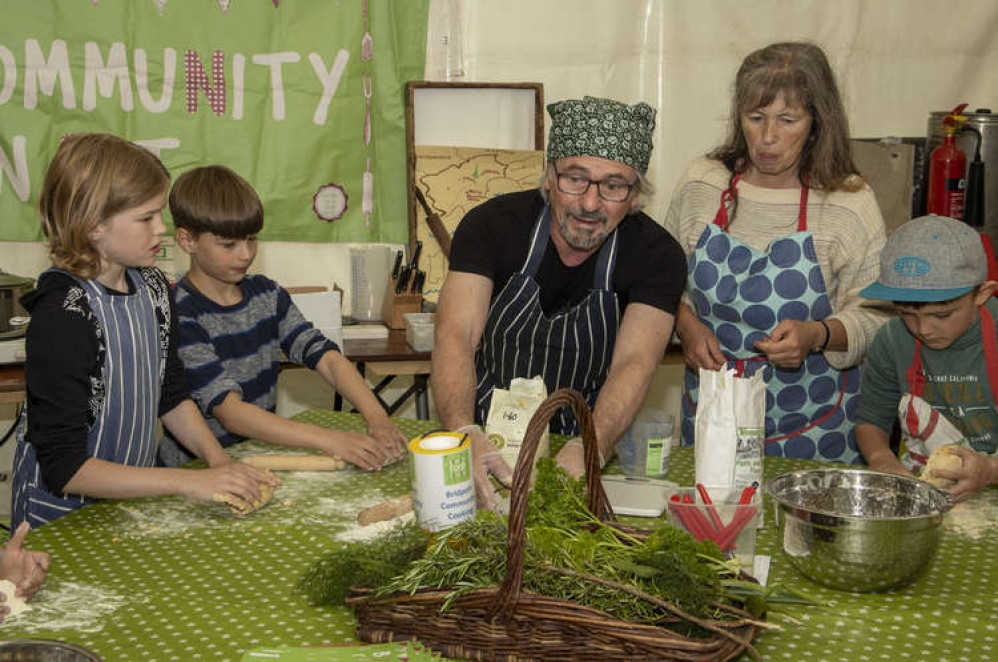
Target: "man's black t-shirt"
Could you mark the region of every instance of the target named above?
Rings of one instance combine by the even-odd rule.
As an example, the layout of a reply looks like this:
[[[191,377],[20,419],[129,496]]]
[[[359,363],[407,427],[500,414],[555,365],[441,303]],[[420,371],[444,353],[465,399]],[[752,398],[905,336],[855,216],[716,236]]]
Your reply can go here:
[[[449,270],[483,275],[493,281],[493,301],[512,275],[522,269],[529,249],[531,232],[544,206],[540,192],[535,189],[496,197],[471,210],[460,223],[454,235],[451,249]],[[671,235],[644,213],[638,212],[625,218],[618,226],[618,250],[612,282],[622,312],[630,302],[644,303],[674,315],[683,292],[686,276],[686,262],[683,250]],[[540,286],[540,302],[545,315],[551,316],[576,305],[584,299],[593,287],[598,255],[598,250],[577,267],[564,266],[553,242],[549,239],[536,279]]]

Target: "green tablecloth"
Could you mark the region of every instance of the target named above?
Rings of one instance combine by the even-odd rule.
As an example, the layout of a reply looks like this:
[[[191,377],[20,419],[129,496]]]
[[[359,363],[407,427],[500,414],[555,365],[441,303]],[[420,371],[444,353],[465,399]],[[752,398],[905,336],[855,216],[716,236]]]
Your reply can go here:
[[[358,510],[409,490],[407,468],[401,463],[374,475],[358,471],[282,474],[285,483],[269,507],[241,519],[229,515],[219,506],[170,497],[98,503],[30,533],[28,545],[53,554],[49,580],[32,603],[34,609],[0,625],[0,638],[39,637],[71,641],[96,651],[107,661],[239,661],[244,652],[257,647],[352,641],[353,619],[346,609],[311,606],[292,589],[307,565],[346,540],[372,535],[355,523]],[[998,547],[998,492],[992,489],[947,517],[942,543],[930,572],[913,586],[892,593],[855,595],[818,587],[798,574],[779,550],[770,510],[757,542],[757,553],[772,555],[771,579],[801,588],[827,606],[793,608],[799,626],[783,621],[784,630],[761,634],[756,645],[766,660],[974,661],[998,658],[998,573],[992,560]],[[364,421],[357,415],[315,410],[298,415],[297,419],[339,429],[362,430]],[[668,477],[684,485],[692,482],[692,451],[676,449]],[[397,424],[412,437],[433,428],[433,422],[399,419]],[[767,459],[767,476],[813,463]],[[249,441],[232,451],[241,456],[275,448]]]

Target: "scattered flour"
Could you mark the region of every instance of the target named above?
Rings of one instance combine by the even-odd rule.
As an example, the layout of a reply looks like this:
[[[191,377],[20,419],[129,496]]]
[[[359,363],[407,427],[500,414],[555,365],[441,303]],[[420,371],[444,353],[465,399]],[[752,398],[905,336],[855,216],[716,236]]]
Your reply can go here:
[[[129,601],[124,597],[104,590],[97,587],[73,582],[65,582],[55,586],[45,585],[31,602],[31,609],[17,616],[17,627],[27,633],[41,631],[68,630],[80,633],[92,633],[101,631],[105,617]]]
[[[336,539],[343,542],[366,541],[374,538],[393,529],[397,526],[411,522],[416,518],[414,512],[410,511],[400,516],[389,520],[373,523],[366,526],[362,526],[356,523],[351,527],[336,535]]]
[[[959,503],[943,517],[943,526],[945,530],[977,540],[981,538],[987,531],[995,531],[998,526],[998,491],[991,489],[974,496],[968,500]]]

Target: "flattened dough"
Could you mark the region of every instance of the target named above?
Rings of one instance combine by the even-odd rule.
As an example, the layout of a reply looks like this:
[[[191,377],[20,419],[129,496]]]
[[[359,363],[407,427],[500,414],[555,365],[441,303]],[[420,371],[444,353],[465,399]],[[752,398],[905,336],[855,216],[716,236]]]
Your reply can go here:
[[[246,457],[242,461],[253,466],[272,470],[297,471],[329,471],[345,469],[346,463],[342,458],[308,454],[259,454]]]
[[[0,604],[8,607],[9,611],[5,618],[9,618],[31,608],[26,601],[16,596],[16,587],[10,580],[0,580],[0,594],[6,597]]]
[[[251,503],[244,501],[226,493],[217,493],[213,495],[213,500],[217,502],[225,503],[235,515],[240,516],[256,511],[263,507],[272,500],[275,489],[273,485],[262,481],[259,485],[260,493],[258,499]],[[269,469],[266,473],[270,474]]]
[[[963,467],[963,459],[952,451],[957,446],[952,444],[938,448],[932,452],[922,473],[920,478],[942,489],[947,489],[955,485],[957,481],[939,476],[935,472],[939,470],[955,470]]]

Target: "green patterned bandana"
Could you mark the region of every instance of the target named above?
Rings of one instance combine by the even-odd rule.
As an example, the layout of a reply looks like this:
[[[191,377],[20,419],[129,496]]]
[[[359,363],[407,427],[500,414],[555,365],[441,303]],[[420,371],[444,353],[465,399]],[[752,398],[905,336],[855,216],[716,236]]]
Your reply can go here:
[[[652,132],[654,128],[656,111],[646,103],[640,102],[632,106],[608,99],[586,96],[582,100],[572,99],[548,104],[547,109],[552,121],[549,134],[547,154],[548,161],[573,156],[593,156],[614,160],[630,166],[642,173],[646,173],[652,149]]]

